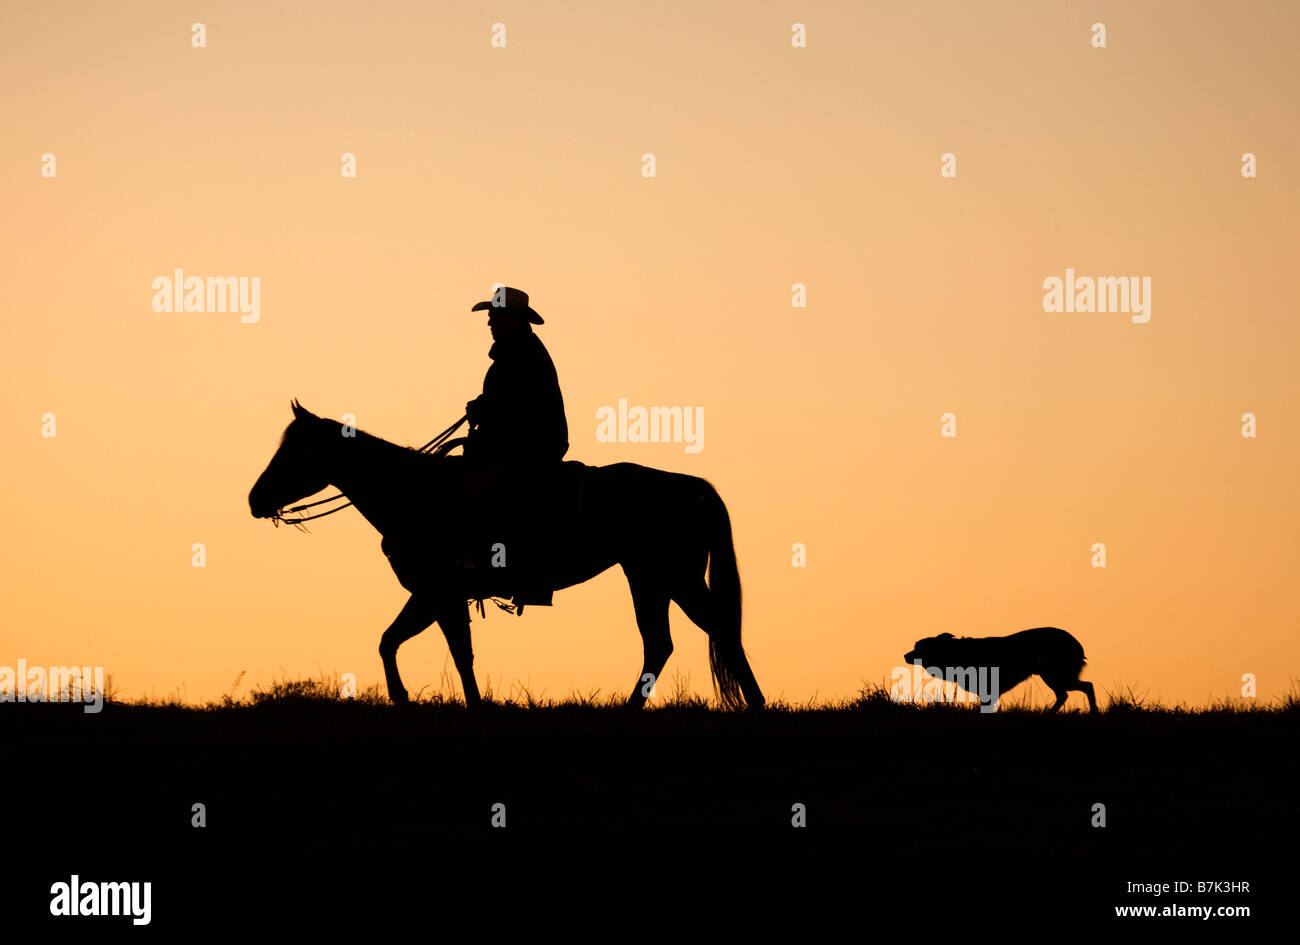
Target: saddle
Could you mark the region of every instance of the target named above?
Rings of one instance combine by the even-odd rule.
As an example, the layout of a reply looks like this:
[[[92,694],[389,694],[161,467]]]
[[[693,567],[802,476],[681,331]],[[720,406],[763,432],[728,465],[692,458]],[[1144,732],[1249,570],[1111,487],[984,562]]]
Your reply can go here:
[[[443,591],[463,589],[467,598],[482,601],[488,598],[509,598],[519,613],[526,604],[550,605],[557,576],[553,567],[557,550],[572,543],[591,468],[580,462],[568,461],[546,466],[486,467],[463,463],[449,481],[446,498],[434,519],[401,535],[387,535],[380,544],[401,584],[413,593],[437,587]]]

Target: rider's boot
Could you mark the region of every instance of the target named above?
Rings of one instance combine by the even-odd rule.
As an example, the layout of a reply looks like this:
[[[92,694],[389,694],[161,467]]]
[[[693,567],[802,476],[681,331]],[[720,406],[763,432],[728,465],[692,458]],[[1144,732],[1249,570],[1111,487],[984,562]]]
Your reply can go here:
[[[522,605],[552,606],[553,591],[545,571],[544,558],[535,542],[517,538],[515,547],[517,552],[514,561],[519,565],[519,577],[514,581],[515,590],[512,601],[522,609]]]

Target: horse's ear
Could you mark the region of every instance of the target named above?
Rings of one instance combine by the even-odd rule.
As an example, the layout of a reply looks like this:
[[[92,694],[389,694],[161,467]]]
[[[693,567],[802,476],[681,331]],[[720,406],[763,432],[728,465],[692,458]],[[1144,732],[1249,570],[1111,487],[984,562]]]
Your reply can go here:
[[[294,398],[291,402],[291,408],[296,418],[301,419],[309,412]]]

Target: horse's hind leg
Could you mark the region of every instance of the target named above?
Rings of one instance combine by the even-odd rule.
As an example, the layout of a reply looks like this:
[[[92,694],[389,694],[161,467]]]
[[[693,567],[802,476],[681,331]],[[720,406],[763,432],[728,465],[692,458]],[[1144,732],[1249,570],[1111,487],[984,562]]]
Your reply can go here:
[[[639,581],[629,577],[636,619],[643,641],[644,657],[642,671],[627,703],[629,709],[638,709],[643,707],[673,650],[669,620],[669,595],[662,587],[650,582]]]
[[[379,650],[384,668],[390,701],[396,704],[406,704],[409,700],[408,694],[401,680],[396,663],[396,653],[401,644],[426,629],[434,621],[434,612],[425,600],[413,594],[390,626],[382,635]]]
[[[753,709],[763,708],[765,699],[753,673],[743,649],[738,643],[722,639],[713,632],[717,622],[714,617],[712,594],[703,577],[683,583],[683,589],[674,593],[672,597],[689,619],[707,633],[717,644],[724,663],[739,684],[747,707]]]

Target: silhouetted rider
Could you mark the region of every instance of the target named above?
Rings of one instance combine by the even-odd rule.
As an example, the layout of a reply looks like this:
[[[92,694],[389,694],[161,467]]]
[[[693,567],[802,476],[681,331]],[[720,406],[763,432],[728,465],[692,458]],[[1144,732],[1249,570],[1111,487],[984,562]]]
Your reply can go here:
[[[493,362],[484,378],[483,393],[465,406],[471,429],[465,453],[475,464],[489,466],[512,466],[560,462],[568,448],[568,432],[562,396],[555,367],[543,343],[531,328],[544,323],[540,315],[530,307],[528,294],[512,287],[499,287],[492,300],[476,303],[471,311],[489,310],[489,328],[494,342],[488,353]]]
[[[500,285],[491,300],[474,304],[472,311],[487,310],[493,343],[488,355],[493,361],[485,376],[482,394],[465,405],[470,429],[464,453],[470,466],[470,501],[475,507],[485,499],[489,502],[484,523],[489,541],[503,540],[516,604],[551,604],[551,587],[543,572],[547,539],[553,525],[546,515],[545,489],[551,484],[569,445],[565,410],[555,367],[544,345],[531,328],[545,322],[530,305],[527,293]],[[494,467],[501,472],[483,472]]]

